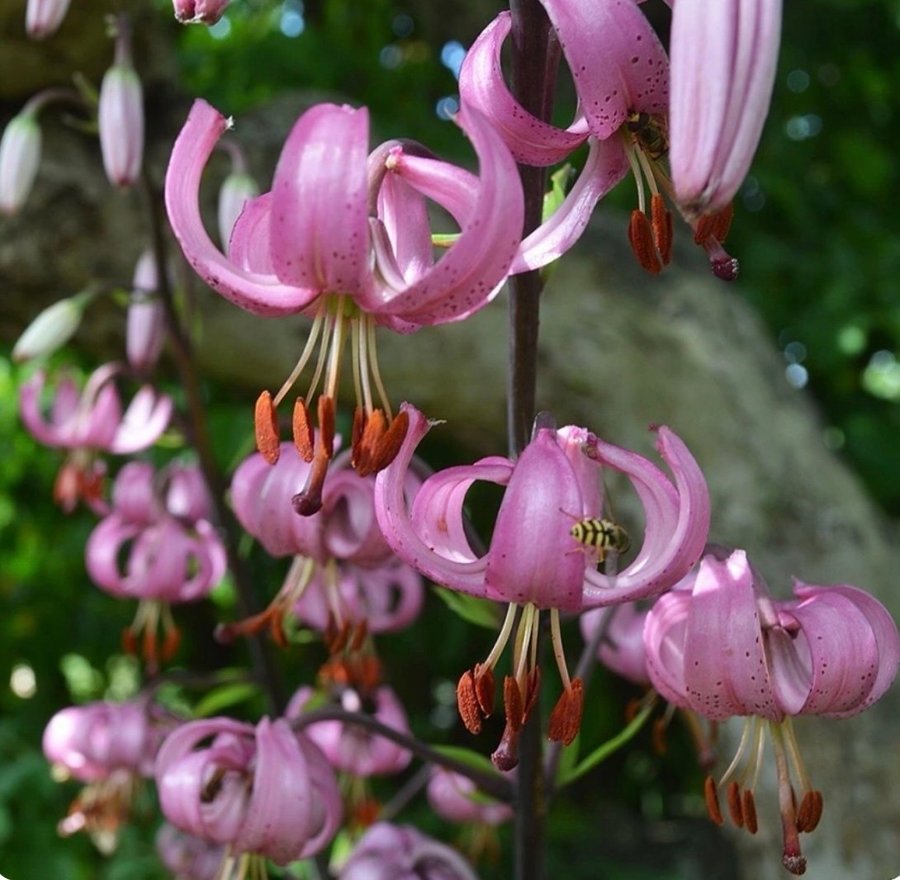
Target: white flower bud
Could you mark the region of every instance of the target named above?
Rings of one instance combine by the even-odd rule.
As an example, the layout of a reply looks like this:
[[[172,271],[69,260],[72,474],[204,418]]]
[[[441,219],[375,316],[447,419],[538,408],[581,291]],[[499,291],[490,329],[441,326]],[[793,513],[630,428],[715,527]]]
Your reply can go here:
[[[24,204],[32,188],[40,160],[42,135],[36,114],[27,110],[20,113],[9,122],[0,141],[0,209],[7,215],[15,214]]]
[[[52,354],[68,342],[80,325],[85,306],[90,298],[90,295],[81,294],[57,302],[40,312],[28,326],[15,344],[12,354],[13,360],[19,363],[39,357],[45,357]]]

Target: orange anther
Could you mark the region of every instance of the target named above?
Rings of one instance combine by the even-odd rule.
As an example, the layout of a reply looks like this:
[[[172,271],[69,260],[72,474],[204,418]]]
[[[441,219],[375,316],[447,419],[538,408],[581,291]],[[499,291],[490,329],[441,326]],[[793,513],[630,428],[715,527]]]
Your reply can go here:
[[[665,718],[660,718],[655,720],[652,727],[651,740],[654,751],[659,755],[665,755],[667,751],[667,743],[666,739],[667,725]]]
[[[457,701],[459,713],[465,727],[472,734],[480,734],[482,727],[482,717],[477,698],[473,675],[471,670],[466,670],[460,678],[457,687]]]
[[[173,626],[166,632],[164,639],[161,652],[162,658],[165,662],[171,660],[176,654],[181,642],[181,632],[177,627]]]
[[[741,790],[739,785],[736,781],[732,781],[727,788],[727,804],[730,816],[735,826],[739,828],[743,827],[745,819],[742,808]]]
[[[809,790],[804,794],[797,813],[796,823],[798,832],[810,832],[814,830],[818,824],[821,818],[823,806],[823,801],[821,793],[816,790]]]
[[[671,260],[673,240],[673,233],[672,216],[661,193],[654,193],[651,198],[651,226],[653,242],[663,266],[668,265]]]
[[[293,438],[296,449],[304,461],[312,462],[314,453],[314,435],[312,427],[309,421],[309,413],[305,402],[302,397],[298,397],[293,410],[292,427]]]
[[[579,732],[583,711],[583,685],[581,679],[573,679],[570,687],[564,690],[553,709],[550,715],[548,726],[548,738],[553,741],[561,742],[567,746],[573,742]]]
[[[334,454],[335,420],[335,406],[333,398],[329,396],[323,395],[319,397],[317,406],[319,427],[319,447],[328,459],[332,458]]]
[[[756,834],[758,829],[757,814],[755,804],[755,799],[752,790],[743,790],[742,799],[742,811],[747,831],[751,834]]]
[[[504,676],[504,709],[508,727],[514,732],[519,732],[524,722],[524,708],[522,695],[517,680],[512,676]]]
[[[398,414],[393,420],[385,433],[379,438],[373,458],[372,471],[377,472],[388,466],[395,458],[401,447],[409,426],[409,416],[404,410]]]
[[[256,401],[254,415],[254,426],[257,449],[268,463],[274,465],[278,460],[280,453],[280,442],[279,437],[277,415],[271,394],[267,391],[262,391]]]
[[[652,274],[658,274],[662,269],[663,265],[657,252],[651,223],[642,211],[634,209],[631,215],[628,231],[628,237],[633,251],[639,263],[644,269]]]
[[[714,823],[720,826],[723,825],[724,821],[719,802],[715,781],[712,776],[707,776],[704,785],[704,795],[707,811],[710,818]]]
[[[357,624],[353,631],[349,649],[354,652],[359,651],[363,645],[365,640],[368,635],[368,631],[367,622],[364,620]]]

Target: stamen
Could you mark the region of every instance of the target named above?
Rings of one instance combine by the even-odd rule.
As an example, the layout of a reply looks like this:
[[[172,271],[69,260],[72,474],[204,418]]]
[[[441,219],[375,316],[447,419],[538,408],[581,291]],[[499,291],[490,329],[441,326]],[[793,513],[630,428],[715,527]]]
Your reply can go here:
[[[381,406],[384,410],[389,421],[392,417],[392,411],[386,389],[381,376],[378,361],[374,318],[364,314],[363,319],[365,326],[365,331],[368,342],[367,348],[369,369],[376,389]]]
[[[698,220],[694,232],[694,242],[702,246],[707,239],[714,238],[720,243],[724,243],[730,230],[734,214],[733,203],[729,203],[726,207],[715,213],[703,215]]]
[[[280,443],[276,410],[270,392],[264,390],[259,396],[255,404],[254,421],[256,444],[258,451],[269,464],[274,465],[278,460],[280,453]]]
[[[466,670],[460,678],[457,687],[457,703],[460,716],[468,732],[472,734],[480,734],[482,727],[482,716],[476,692],[475,681],[472,670]]]
[[[554,656],[565,691],[570,688],[570,679],[566,663],[560,628],[560,618],[558,609],[551,609],[551,639]]]
[[[663,196],[657,192],[651,197],[651,225],[653,241],[663,266],[668,265],[671,260],[673,240],[673,226],[672,215],[665,203]]]
[[[735,780],[729,783],[726,791],[727,797],[727,802],[729,813],[733,822],[736,827],[740,828],[744,826],[744,817],[742,807],[741,790],[739,785]]]
[[[797,813],[797,828],[799,832],[812,832],[817,826],[821,818],[823,807],[823,799],[821,793],[817,790],[810,790],[805,793]]]
[[[385,433],[379,438],[373,458],[372,471],[376,473],[387,467],[396,457],[402,445],[409,427],[409,415],[404,411],[398,414],[393,420]]]
[[[495,696],[495,684],[493,672],[490,666],[482,664],[476,664],[474,671],[474,675],[475,693],[478,705],[484,717],[488,717],[492,714]]]
[[[180,645],[181,637],[181,633],[174,621],[170,606],[164,602],[161,606],[161,614],[163,626],[165,634],[161,653],[163,661],[170,661],[175,655]]]
[[[796,876],[805,873],[806,861],[801,852],[797,816],[784,746],[783,730],[780,724],[772,723],[770,726],[775,757],[783,840],[783,866]]]
[[[276,407],[280,404],[304,369],[312,352],[322,327],[323,319],[327,312],[327,301],[323,300],[318,309],[302,353],[290,374],[276,395],[274,402]]]
[[[351,432],[351,463],[356,458],[366,422],[366,414],[364,409],[358,404],[354,410]]]
[[[333,458],[334,452],[335,422],[335,406],[333,396],[321,395],[317,404],[319,427],[319,447],[329,459]]]
[[[704,795],[708,814],[710,819],[718,826],[722,826],[724,822],[718,798],[716,783],[712,776],[707,776],[704,785]]]
[[[350,649],[353,653],[359,651],[362,647],[368,635],[367,621],[363,620],[355,626],[350,643]]]
[[[571,686],[564,690],[551,713],[548,725],[548,738],[553,741],[561,742],[567,746],[573,742],[579,732],[582,718],[584,701],[583,694],[583,684],[581,679],[577,678],[571,681]]]
[[[756,834],[758,830],[757,816],[753,791],[749,789],[744,789],[742,796],[742,811],[744,816],[746,829],[751,834]]]
[[[666,755],[667,751],[666,733],[668,725],[665,718],[657,718],[652,725],[651,739],[651,743],[655,753],[660,756]],[[641,704],[637,701],[633,701],[634,710],[629,721],[633,719],[637,715],[637,711]]]
[[[483,666],[492,669],[496,665],[508,641],[514,622],[517,610],[517,606],[511,603],[508,606],[505,618],[498,637]]]
[[[653,230],[647,217],[641,210],[635,209],[631,215],[628,231],[628,237],[633,252],[638,262],[644,269],[652,274],[659,274],[663,267],[654,242]]]
[[[303,460],[310,463],[313,459],[314,453],[314,434],[309,419],[309,412],[303,397],[298,397],[294,406],[292,422],[292,430],[295,447]]]
[[[524,701],[518,683],[514,677],[506,675],[504,679],[504,709],[507,723],[516,733],[522,728],[524,721]]]

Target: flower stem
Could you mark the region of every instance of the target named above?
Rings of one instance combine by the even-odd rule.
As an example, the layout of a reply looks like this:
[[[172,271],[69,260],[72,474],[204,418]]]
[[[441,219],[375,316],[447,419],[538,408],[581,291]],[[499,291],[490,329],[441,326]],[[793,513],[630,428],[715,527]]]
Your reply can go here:
[[[158,274],[158,293],[163,306],[171,351],[187,401],[187,434],[194,449],[215,510],[217,524],[227,553],[228,563],[236,588],[238,605],[243,617],[250,617],[257,609],[256,597],[245,561],[238,552],[239,529],[230,508],[225,504],[226,482],[212,452],[206,417],[206,407],[194,361],[191,342],[179,320],[167,271],[167,246],[162,208],[162,196],[144,170],[142,183],[147,202],[151,228],[152,246]],[[270,712],[276,716],[280,715],[285,705],[281,676],[270,646],[258,635],[247,640],[256,679],[262,682]]]
[[[515,458],[528,442],[535,413],[539,319],[539,301],[544,281],[536,270],[510,278],[508,319],[509,335],[507,414],[509,453]],[[548,18],[538,0],[510,0],[512,53],[512,90],[519,102],[534,115],[545,120],[550,118],[559,49],[553,38]],[[536,705],[530,714],[520,737],[515,808],[515,880],[541,880],[544,874],[544,841],[545,807],[540,714]],[[520,166],[519,171],[523,187],[525,210],[523,234],[527,234],[541,223],[546,169]]]

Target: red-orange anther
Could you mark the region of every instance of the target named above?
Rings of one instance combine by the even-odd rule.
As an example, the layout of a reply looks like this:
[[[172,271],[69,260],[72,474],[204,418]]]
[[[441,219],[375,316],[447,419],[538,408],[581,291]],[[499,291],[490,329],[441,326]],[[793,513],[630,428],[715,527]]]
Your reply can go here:
[[[277,415],[271,394],[267,391],[262,391],[255,404],[254,419],[255,438],[258,451],[269,464],[275,464],[278,460],[280,453],[280,442],[279,437]]]

